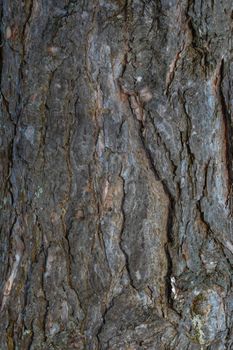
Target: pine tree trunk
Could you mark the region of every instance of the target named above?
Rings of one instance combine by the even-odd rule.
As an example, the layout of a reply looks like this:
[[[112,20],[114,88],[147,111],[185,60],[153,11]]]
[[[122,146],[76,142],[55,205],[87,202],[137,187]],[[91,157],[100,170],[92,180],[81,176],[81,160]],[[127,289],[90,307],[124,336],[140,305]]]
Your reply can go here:
[[[81,350],[136,350],[141,349],[214,350],[233,349],[233,301],[232,278],[233,248],[232,191],[233,172],[232,167],[233,146],[232,107],[233,100],[232,79],[232,0],[78,0],[2,0],[1,15],[1,115],[0,162],[1,180],[0,297],[1,307],[0,330],[0,350],[76,349]]]

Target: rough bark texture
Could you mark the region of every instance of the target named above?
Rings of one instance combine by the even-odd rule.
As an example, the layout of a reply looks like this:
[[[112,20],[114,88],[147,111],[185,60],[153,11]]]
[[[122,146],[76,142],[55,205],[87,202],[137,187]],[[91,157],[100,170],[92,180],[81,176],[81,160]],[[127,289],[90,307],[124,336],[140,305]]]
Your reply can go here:
[[[164,349],[192,350],[205,349],[216,350],[233,349],[233,311],[232,270],[233,256],[231,201],[233,173],[232,169],[233,135],[231,114],[233,100],[232,79],[232,0],[78,0],[3,0],[1,10],[1,137],[0,141],[1,201],[1,240],[0,290],[1,296],[0,349],[36,350],[45,349],[113,350]]]

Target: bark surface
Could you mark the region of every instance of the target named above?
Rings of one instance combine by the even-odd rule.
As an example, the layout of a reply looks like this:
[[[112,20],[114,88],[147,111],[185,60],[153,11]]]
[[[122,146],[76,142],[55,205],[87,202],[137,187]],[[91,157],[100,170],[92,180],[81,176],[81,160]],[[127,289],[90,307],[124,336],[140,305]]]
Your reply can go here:
[[[232,166],[233,142],[232,111],[233,103],[232,18],[232,0],[78,0],[1,0],[1,71],[0,170],[1,174],[0,219],[1,234],[0,295],[1,308],[0,329],[0,350],[76,349],[81,350],[163,350],[233,349],[233,301],[232,278],[233,248],[232,191],[233,171]]]

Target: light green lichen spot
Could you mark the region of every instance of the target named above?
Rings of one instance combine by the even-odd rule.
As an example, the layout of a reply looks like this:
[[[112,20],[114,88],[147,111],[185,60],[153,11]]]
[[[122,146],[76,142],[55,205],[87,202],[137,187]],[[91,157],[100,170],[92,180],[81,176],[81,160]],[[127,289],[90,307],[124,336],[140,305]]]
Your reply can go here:
[[[38,198],[40,198],[41,194],[42,196],[43,191],[42,187],[38,186],[36,193],[35,191],[35,196]]]
[[[204,345],[205,343],[203,328],[203,322],[202,318],[199,315],[195,315],[192,319],[192,323],[195,330],[196,336],[196,338],[200,345]]]

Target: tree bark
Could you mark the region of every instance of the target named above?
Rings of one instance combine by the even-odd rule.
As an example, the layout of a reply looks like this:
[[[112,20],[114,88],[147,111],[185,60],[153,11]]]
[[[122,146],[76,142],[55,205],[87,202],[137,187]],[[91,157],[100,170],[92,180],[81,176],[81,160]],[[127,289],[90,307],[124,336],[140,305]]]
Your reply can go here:
[[[0,349],[36,350],[45,349],[112,350],[165,349],[192,350],[205,349],[214,350],[233,349],[233,301],[232,278],[233,248],[232,191],[233,170],[232,83],[232,0],[78,0],[1,0],[1,104],[0,147],[1,195],[0,212],[1,236],[0,295],[1,307],[0,330]]]

